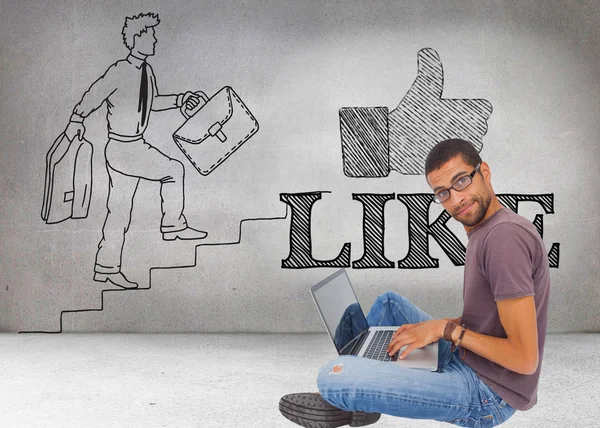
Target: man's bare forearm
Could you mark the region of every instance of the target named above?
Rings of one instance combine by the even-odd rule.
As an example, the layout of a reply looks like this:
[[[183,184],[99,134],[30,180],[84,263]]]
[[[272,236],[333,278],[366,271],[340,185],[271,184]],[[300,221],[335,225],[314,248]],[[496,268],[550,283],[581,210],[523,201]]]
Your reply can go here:
[[[534,368],[528,363],[526,358],[518,348],[506,338],[501,338],[483,334],[467,329],[459,345],[489,360],[517,373],[528,375],[533,374],[537,368],[537,362]],[[462,328],[455,328],[452,334],[452,342],[455,344],[461,334]],[[440,325],[442,333],[446,323],[444,320]]]

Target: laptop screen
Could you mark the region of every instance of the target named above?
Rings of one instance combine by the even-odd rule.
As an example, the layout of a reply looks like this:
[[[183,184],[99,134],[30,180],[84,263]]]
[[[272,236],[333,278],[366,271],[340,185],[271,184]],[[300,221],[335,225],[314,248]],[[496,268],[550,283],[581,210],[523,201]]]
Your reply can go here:
[[[342,269],[310,288],[311,292],[323,320],[330,336],[339,354],[343,348],[363,331],[368,329],[368,325],[345,270]]]

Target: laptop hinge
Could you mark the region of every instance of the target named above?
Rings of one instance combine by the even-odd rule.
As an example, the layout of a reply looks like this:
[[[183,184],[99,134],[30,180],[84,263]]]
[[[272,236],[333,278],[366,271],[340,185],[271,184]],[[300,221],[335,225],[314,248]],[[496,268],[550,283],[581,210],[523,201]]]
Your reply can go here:
[[[353,339],[340,351],[340,355],[357,355],[363,344],[368,336],[369,331],[370,330],[366,329]]]

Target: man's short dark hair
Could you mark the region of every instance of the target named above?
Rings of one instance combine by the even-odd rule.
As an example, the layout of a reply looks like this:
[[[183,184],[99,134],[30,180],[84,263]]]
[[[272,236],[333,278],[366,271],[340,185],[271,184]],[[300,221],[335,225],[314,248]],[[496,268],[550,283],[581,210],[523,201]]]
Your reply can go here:
[[[425,164],[425,175],[427,176],[430,172],[438,169],[448,161],[458,156],[462,157],[463,161],[475,168],[482,160],[477,150],[472,143],[461,139],[449,139],[440,142],[432,148],[427,157]]]

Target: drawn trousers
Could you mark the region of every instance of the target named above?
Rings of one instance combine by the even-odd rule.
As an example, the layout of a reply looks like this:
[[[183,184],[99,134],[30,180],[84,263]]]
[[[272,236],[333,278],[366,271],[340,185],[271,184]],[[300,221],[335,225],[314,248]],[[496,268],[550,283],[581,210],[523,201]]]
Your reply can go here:
[[[186,229],[187,223],[183,213],[184,205],[184,168],[181,162],[170,158],[147,143],[142,137],[133,141],[123,141],[112,139],[108,141],[105,151],[107,167],[109,178],[109,190],[107,202],[107,214],[103,229],[103,235],[99,244],[96,258],[95,271],[101,273],[118,273],[121,268],[122,251],[125,240],[125,236],[130,224],[134,196],[141,178],[152,181],[160,182],[161,205],[162,209],[161,232],[172,232]]]

